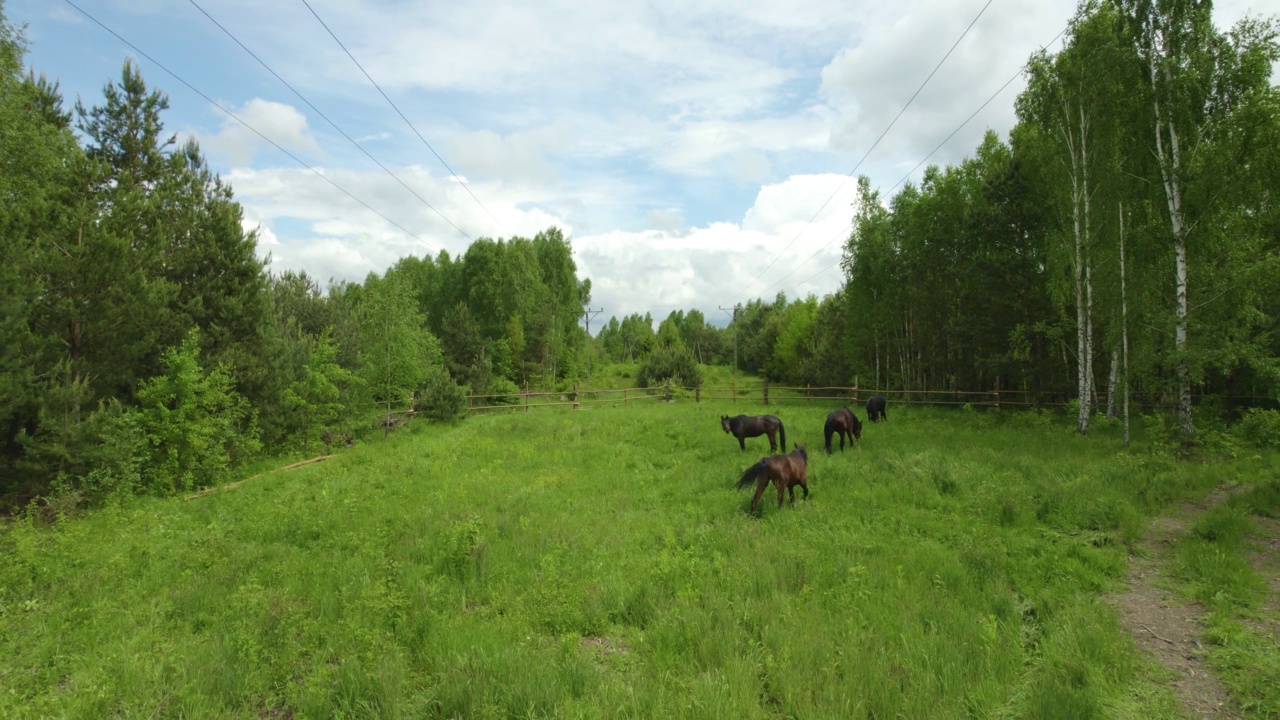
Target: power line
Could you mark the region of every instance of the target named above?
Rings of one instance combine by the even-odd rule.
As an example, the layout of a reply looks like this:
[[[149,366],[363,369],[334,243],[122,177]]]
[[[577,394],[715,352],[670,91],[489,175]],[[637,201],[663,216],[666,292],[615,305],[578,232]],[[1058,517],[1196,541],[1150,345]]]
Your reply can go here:
[[[463,182],[442,157],[436,151],[385,92],[363,67],[314,9],[307,0],[300,0],[352,61],[410,128],[421,141],[449,172],[452,176],[489,216],[501,230],[503,234],[507,234],[504,226],[470,189],[468,183]]]
[[[941,142],[896,183],[892,186],[886,195],[890,194],[909,179],[912,174],[948,142],[989,104],[1020,76],[1026,72],[1025,66],[1020,69],[962,122]],[[765,289],[765,291],[777,286],[784,280],[816,257],[836,240],[847,237],[849,233],[843,233],[834,237],[803,262],[798,265],[772,285]],[[839,261],[825,267],[813,275],[801,281],[791,288],[793,292],[803,285],[833,268],[839,265]],[[1039,49],[1043,50],[1053,44],[1069,29],[1065,27],[1053,38]]]
[[[301,100],[327,122],[345,138],[427,207],[437,214],[447,223],[469,240],[474,240],[471,236],[415,191],[399,177],[378,160],[305,97],[289,83],[277,73],[224,26],[215,19],[194,0],[187,1],[198,10],[268,71],[272,75],[289,89]]]
[[[70,0],[63,0],[69,5],[166,73],[195,93],[308,170],[406,234],[433,249],[430,243],[389,218],[272,140],[234,113],[217,102],[130,42]]]
[[[793,238],[749,284],[743,291],[743,296],[776,262],[794,243],[843,187],[848,178],[854,175],[869,155],[874,150],[945,62],[959,44],[989,7],[993,0],[988,1],[965,29],[907,102],[859,160],[852,170],[842,180],[840,184]]]

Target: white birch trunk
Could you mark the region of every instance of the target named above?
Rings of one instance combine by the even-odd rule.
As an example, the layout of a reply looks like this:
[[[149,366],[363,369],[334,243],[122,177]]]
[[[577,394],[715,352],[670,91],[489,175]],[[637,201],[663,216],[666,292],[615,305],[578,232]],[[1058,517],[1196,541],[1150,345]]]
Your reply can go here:
[[[1156,143],[1158,160],[1167,201],[1174,243],[1175,263],[1175,351],[1177,355],[1176,372],[1179,393],[1178,414],[1184,439],[1189,441],[1194,435],[1191,399],[1191,384],[1189,367],[1186,359],[1188,300],[1188,274],[1186,248],[1186,230],[1183,216],[1180,181],[1180,154],[1177,132],[1172,119],[1165,120],[1157,90],[1153,105],[1156,121]],[[1150,59],[1150,71],[1153,89],[1159,85],[1154,51]],[[1170,146],[1166,155],[1164,136],[1167,131]],[[1167,66],[1164,71],[1166,83],[1170,80]]]
[[[1120,358],[1118,351],[1113,350],[1111,354],[1111,360],[1108,384],[1106,417],[1110,419],[1114,419],[1117,412],[1116,397],[1117,390]]]
[[[1085,257],[1088,229],[1087,204],[1088,193],[1087,182],[1087,152],[1085,142],[1087,124],[1082,104],[1079,109],[1080,121],[1078,143],[1071,128],[1070,109],[1064,105],[1065,122],[1063,131],[1071,159],[1071,185],[1074,244],[1074,272],[1077,325],[1077,387],[1078,405],[1077,432],[1087,436],[1090,411],[1091,349],[1090,329],[1091,321],[1090,312],[1091,287],[1088,291],[1090,300],[1086,300],[1086,262]]]

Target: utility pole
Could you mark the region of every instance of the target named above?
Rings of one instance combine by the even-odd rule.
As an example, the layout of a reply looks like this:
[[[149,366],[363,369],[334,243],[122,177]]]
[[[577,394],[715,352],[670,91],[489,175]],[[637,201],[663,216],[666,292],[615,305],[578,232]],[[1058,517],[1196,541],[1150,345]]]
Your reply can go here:
[[[587,363],[588,377],[588,381],[590,381],[591,375],[590,348],[590,334],[589,327],[591,318],[600,313],[603,309],[597,309],[593,310],[588,307],[584,309],[585,335],[585,350]]]
[[[737,357],[737,334],[736,323],[737,307],[736,305],[731,309],[727,309],[721,306],[718,308],[731,315],[731,322],[733,341],[734,352],[733,369],[733,391],[736,398],[736,387]]]

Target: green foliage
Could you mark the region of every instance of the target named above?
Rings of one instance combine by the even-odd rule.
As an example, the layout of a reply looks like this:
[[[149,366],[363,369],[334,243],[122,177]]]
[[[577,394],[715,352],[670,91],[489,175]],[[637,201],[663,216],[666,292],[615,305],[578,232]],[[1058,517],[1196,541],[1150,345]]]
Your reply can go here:
[[[1261,449],[1273,449],[1280,448],[1280,411],[1272,409],[1250,408],[1233,429],[1236,435],[1246,443],[1253,447]]]
[[[435,371],[443,367],[443,357],[439,342],[425,327],[425,319],[412,298],[411,290],[401,276],[390,275],[384,278],[369,277],[360,306],[361,330],[359,350],[360,376],[373,402],[404,406],[411,391],[423,386]]]
[[[512,405],[520,403],[520,389],[514,382],[503,377],[500,377],[495,380],[490,393],[492,396],[485,399],[487,402],[484,404],[497,405],[507,404]]]
[[[199,332],[192,329],[180,347],[168,349],[163,356],[164,374],[143,383],[138,392],[139,424],[148,439],[147,462],[143,470],[143,486],[149,492],[165,494],[211,485],[224,478],[229,470],[254,455],[260,448],[253,412],[244,399],[234,391],[230,376],[224,367],[217,367],[206,373],[200,365]]]
[[[286,399],[291,409],[305,417],[305,429],[303,435],[304,446],[309,449],[326,431],[334,429],[334,424],[348,407],[349,391],[357,376],[335,363],[337,350],[333,342],[331,328],[326,328],[321,334],[303,370],[303,377],[292,383],[286,393]]]
[[[649,353],[641,363],[636,376],[636,382],[639,387],[658,387],[669,381],[673,385],[683,387],[699,387],[702,382],[702,376],[691,351],[680,342],[672,345],[660,346]]]
[[[467,392],[464,386],[459,386],[443,368],[437,368],[431,372],[425,383],[417,393],[416,409],[431,418],[443,421],[453,421],[465,415],[467,404]]]

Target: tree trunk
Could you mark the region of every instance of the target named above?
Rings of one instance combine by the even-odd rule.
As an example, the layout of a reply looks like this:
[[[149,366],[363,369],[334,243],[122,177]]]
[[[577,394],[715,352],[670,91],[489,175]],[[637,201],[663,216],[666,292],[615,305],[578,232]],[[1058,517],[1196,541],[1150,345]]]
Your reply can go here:
[[[1175,256],[1175,354],[1177,358],[1175,368],[1179,391],[1178,414],[1184,441],[1190,441],[1194,436],[1191,397],[1191,383],[1189,366],[1186,358],[1188,301],[1188,273],[1186,247],[1186,229],[1182,212],[1180,152],[1177,132],[1172,119],[1166,120],[1158,96],[1152,101],[1156,120],[1156,138],[1157,154],[1169,211]],[[1153,88],[1158,88],[1156,63],[1154,54],[1150,60],[1150,71]],[[1168,155],[1166,151],[1164,137],[1166,130],[1169,136]],[[1169,69],[1165,68],[1166,83],[1169,79]]]
[[[1071,128],[1069,108],[1063,107],[1067,122],[1063,130],[1071,161],[1071,190],[1074,243],[1074,274],[1077,326],[1077,391],[1078,403],[1077,430],[1080,435],[1088,435],[1091,394],[1091,272],[1086,276],[1087,261],[1086,257],[1089,229],[1087,167],[1087,120],[1081,103],[1079,110],[1079,137],[1078,142]]]
[[[1115,419],[1117,410],[1116,401],[1116,393],[1120,360],[1119,353],[1113,350],[1112,352],[1107,395],[1107,409],[1106,414],[1109,419]]]
[[[1123,436],[1125,449],[1129,447],[1130,437],[1129,412],[1129,364],[1128,341],[1127,312],[1126,282],[1124,242],[1125,239],[1123,205],[1120,209],[1120,232],[1119,236],[1120,246],[1120,279],[1122,322],[1122,358],[1124,375],[1123,376]]]

